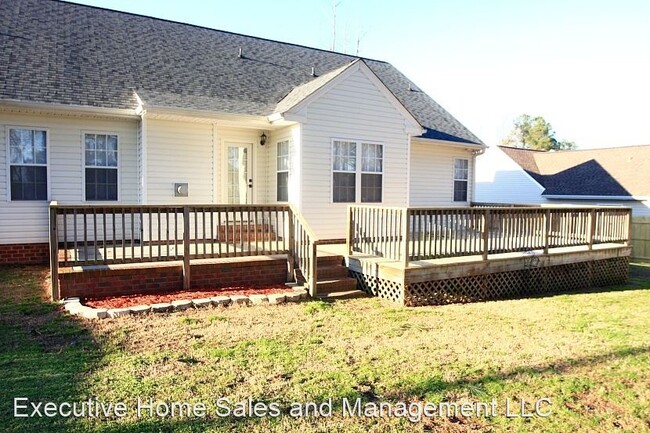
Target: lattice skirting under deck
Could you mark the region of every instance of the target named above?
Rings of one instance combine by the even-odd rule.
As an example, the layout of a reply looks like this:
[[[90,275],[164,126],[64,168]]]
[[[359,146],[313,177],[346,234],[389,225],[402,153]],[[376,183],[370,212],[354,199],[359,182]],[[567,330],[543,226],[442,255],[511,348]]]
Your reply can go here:
[[[353,271],[350,274],[357,279],[360,288],[369,294],[394,301],[409,306],[437,305],[453,303],[461,303],[531,296],[550,293],[557,293],[624,283],[628,280],[629,257],[618,257],[610,259],[545,267],[530,268],[507,272],[493,273],[448,279],[411,283],[404,287],[398,283]]]

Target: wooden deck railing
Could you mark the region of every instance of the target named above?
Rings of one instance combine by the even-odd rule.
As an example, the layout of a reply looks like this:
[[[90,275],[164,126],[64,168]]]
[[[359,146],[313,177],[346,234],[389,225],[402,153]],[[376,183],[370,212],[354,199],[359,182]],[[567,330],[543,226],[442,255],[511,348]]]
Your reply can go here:
[[[58,205],[54,201],[50,207],[50,246],[53,298],[58,298],[58,268],[63,267],[169,261],[183,261],[183,284],[186,289],[190,287],[190,261],[196,259],[239,257],[263,255],[287,255],[290,277],[295,267],[301,270],[307,281],[310,290],[315,290],[316,273],[315,268],[317,239],[300,214],[288,205],[105,205],[88,205],[82,206]]]
[[[318,277],[317,273],[318,269],[317,264],[317,248],[320,243],[319,239],[315,234],[304,217],[291,205],[291,210],[290,215],[291,221],[290,225],[289,240],[291,255],[289,259],[289,264],[294,264],[302,273],[311,296],[315,296]]]
[[[407,266],[410,261],[464,256],[481,255],[485,261],[490,254],[531,251],[538,250],[548,254],[549,248],[587,246],[590,250],[594,244],[609,243],[630,243],[631,208],[609,207],[564,207],[514,206],[455,208],[398,208],[354,205],[348,208],[348,254],[361,253],[401,261]]]

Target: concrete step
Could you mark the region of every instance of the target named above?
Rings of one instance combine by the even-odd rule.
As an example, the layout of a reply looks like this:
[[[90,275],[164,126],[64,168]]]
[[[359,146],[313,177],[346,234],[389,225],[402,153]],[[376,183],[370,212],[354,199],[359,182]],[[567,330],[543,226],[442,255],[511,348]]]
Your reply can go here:
[[[335,265],[333,266],[319,266],[317,271],[318,273],[318,281],[335,279],[348,277],[349,273],[348,268],[342,265]]]
[[[349,277],[339,278],[335,279],[318,281],[316,285],[317,287],[317,293],[327,293],[340,292],[354,290],[357,288],[357,283],[356,279]]]
[[[336,292],[332,292],[320,293],[316,295],[317,300],[318,299],[327,301],[330,300],[334,301],[335,300],[350,299],[368,297],[368,294],[362,291],[363,290],[356,290],[352,290]]]

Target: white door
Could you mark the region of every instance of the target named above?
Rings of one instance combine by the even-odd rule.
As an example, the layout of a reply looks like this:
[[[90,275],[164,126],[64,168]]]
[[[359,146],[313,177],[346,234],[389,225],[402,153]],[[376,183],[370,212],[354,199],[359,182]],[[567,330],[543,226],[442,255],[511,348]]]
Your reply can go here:
[[[230,143],[226,143],[226,171],[226,198],[228,204],[252,204],[252,175],[251,171],[252,163],[252,144]]]

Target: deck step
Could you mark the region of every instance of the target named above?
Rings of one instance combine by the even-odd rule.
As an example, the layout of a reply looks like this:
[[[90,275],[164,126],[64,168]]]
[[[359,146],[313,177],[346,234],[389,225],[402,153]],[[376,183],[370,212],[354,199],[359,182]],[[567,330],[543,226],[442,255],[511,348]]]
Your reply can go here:
[[[319,269],[324,266],[329,266],[342,265],[344,261],[343,256],[339,255],[322,255],[317,257],[317,264],[319,268]]]
[[[354,290],[357,288],[357,280],[349,277],[340,278],[334,279],[317,281],[316,288],[317,293],[327,293],[340,292]]]
[[[330,265],[326,266],[318,266],[318,281],[328,280],[340,278],[344,278],[349,276],[348,268],[342,265],[335,265],[333,266]]]
[[[327,301],[328,300],[333,300],[352,299],[357,298],[368,297],[368,294],[360,290],[356,289],[354,290],[343,291],[337,292],[330,292],[320,293],[316,295],[316,298]]]

